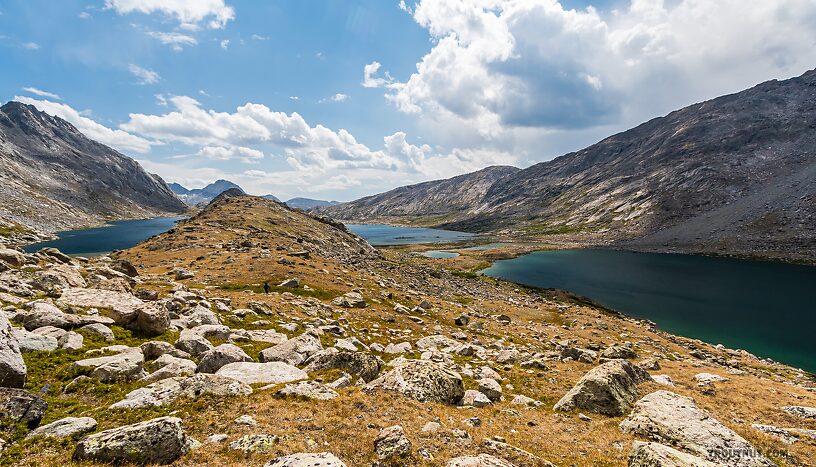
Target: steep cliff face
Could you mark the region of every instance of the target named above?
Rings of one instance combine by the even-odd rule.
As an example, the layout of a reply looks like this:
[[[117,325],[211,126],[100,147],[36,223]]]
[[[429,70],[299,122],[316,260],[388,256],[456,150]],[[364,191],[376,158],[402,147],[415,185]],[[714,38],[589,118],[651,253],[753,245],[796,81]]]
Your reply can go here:
[[[472,202],[451,201],[445,217],[432,224],[461,230],[480,231],[512,230],[541,235],[580,233],[644,248],[743,253],[786,252],[805,258],[816,258],[816,70],[793,79],[767,82],[744,91],[690,106],[608,138],[592,146],[502,177],[494,182]],[[407,187],[327,210],[332,215],[352,214],[354,219],[405,212],[389,193],[399,193]],[[417,191],[409,205],[421,207],[404,214],[419,216],[430,200],[427,193]],[[466,190],[469,174],[447,182],[461,181],[459,189]]]
[[[15,102],[10,102],[0,108],[0,199],[0,217],[30,227],[49,232],[74,227],[96,224],[105,219],[146,217],[183,212],[186,208],[160,177],[148,173],[135,161],[104,145],[87,138],[72,125],[64,120],[39,111],[35,107]]]
[[[427,182],[398,188],[385,193],[334,206],[317,208],[318,212],[340,219],[349,220],[393,220],[412,223],[438,224],[452,221],[468,214],[477,207],[486,203],[485,194],[498,181],[516,173],[521,169],[505,166],[492,166],[479,171],[443,180]]]

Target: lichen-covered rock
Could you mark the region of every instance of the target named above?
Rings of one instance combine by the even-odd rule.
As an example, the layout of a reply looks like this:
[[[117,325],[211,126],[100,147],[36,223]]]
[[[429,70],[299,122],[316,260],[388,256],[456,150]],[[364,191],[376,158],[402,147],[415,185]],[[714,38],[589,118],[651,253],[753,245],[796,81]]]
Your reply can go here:
[[[26,438],[32,438],[38,436],[58,438],[74,438],[86,434],[95,430],[97,426],[97,422],[93,418],[87,417],[67,417],[39,427],[28,434]]]
[[[312,355],[306,362],[306,366],[303,370],[309,373],[330,369],[341,369],[346,371],[361,378],[367,383],[375,379],[381,371],[382,361],[376,357],[366,353],[343,350],[339,350],[336,348],[329,348]]]
[[[115,341],[115,335],[111,329],[107,326],[103,324],[99,323],[92,323],[84,326],[80,328],[81,331],[85,331],[89,333],[96,334],[102,337],[105,341],[110,342]]]
[[[656,443],[635,441],[629,456],[628,463],[629,467],[714,467],[718,465],[693,455],[685,453],[664,445]]]
[[[347,308],[363,308],[367,307],[367,304],[360,293],[356,292],[350,292],[343,295],[332,300],[332,304],[336,306]]]
[[[489,400],[493,402],[497,402],[502,400],[503,393],[501,385],[495,380],[490,378],[483,378],[477,381],[479,391],[486,396]]]
[[[774,465],[757,451],[753,446],[735,432],[723,425],[704,410],[700,409],[692,399],[661,389],[645,396],[636,403],[632,412],[620,425],[621,430],[627,433],[643,436],[652,440],[677,447],[717,464],[739,467],[768,466]]]
[[[61,304],[66,305],[83,307],[106,308],[110,310],[110,316],[117,324],[124,325],[128,324],[136,317],[137,310],[145,303],[130,293],[107,290],[83,288],[69,288],[64,290],[58,301]]]
[[[24,388],[27,377],[27,370],[17,339],[14,337],[11,325],[2,312],[0,312],[0,387]]]
[[[145,303],[136,310],[136,315],[133,321],[127,324],[127,328],[139,331],[149,336],[156,336],[165,332],[170,327],[170,318],[166,309],[158,303]]]
[[[221,367],[215,374],[228,377],[249,384],[263,383],[270,384],[279,384],[288,383],[308,378],[307,373],[291,365],[281,362],[269,362],[265,363],[245,362],[236,362]]]
[[[309,357],[324,349],[319,339],[316,335],[310,332],[306,332],[287,341],[264,350],[260,354],[259,358],[261,362],[284,362],[290,365],[297,366],[303,364]]]
[[[279,443],[279,437],[271,434],[250,434],[242,437],[230,443],[229,448],[235,450],[242,451],[246,453],[258,452],[263,453],[272,450],[275,444]]]
[[[476,390],[466,390],[460,405],[466,406],[481,407],[487,406],[491,404],[491,400],[484,394]]]
[[[18,345],[19,349],[22,353],[35,352],[50,352],[56,350],[59,345],[58,340],[52,336],[34,333],[22,328],[12,328],[12,335]]]
[[[464,395],[464,386],[462,378],[459,374],[433,362],[420,360],[409,360],[364,386],[366,391],[384,390],[395,391],[422,402],[439,402],[454,405],[458,403]]]
[[[207,338],[200,334],[183,332],[182,333],[179,338],[174,344],[176,348],[193,356],[197,357],[208,351],[213,349],[214,347]]]
[[[222,344],[209,351],[204,352],[200,357],[200,362],[196,371],[200,373],[214,373],[222,367],[228,364],[238,362],[251,362],[252,360],[241,348],[233,344]]]
[[[446,467],[515,467],[514,464],[499,458],[486,454],[481,454],[477,456],[464,456],[451,459],[446,465]]]
[[[265,464],[264,467],[348,467],[342,461],[332,454],[324,452],[325,453],[297,453],[277,458]]]
[[[155,382],[143,388],[136,389],[127,394],[126,398],[114,404],[109,408],[135,408],[166,405],[173,402],[182,397],[194,399],[203,395],[222,396],[220,397],[231,396],[247,395],[253,392],[251,387],[233,379],[218,375],[204,374],[199,374],[189,377],[172,377]]]
[[[612,416],[621,415],[629,411],[637,397],[637,385],[652,379],[646,371],[626,360],[613,360],[594,368],[585,374],[572,389],[555,404],[554,409],[561,411],[569,411],[577,408]]]
[[[412,448],[412,444],[406,436],[402,426],[397,425],[382,429],[379,433],[374,442],[374,449],[379,459],[391,461],[409,456]]]
[[[73,456],[75,460],[89,460],[114,463],[129,462],[144,464],[170,464],[186,453],[189,449],[189,440],[183,429],[182,422],[179,418],[171,417],[162,417],[147,421],[108,430],[82,438],[78,443]]]
[[[25,422],[29,428],[34,428],[38,426],[49,405],[41,398],[22,389],[0,387],[0,420],[10,419],[13,422]]]

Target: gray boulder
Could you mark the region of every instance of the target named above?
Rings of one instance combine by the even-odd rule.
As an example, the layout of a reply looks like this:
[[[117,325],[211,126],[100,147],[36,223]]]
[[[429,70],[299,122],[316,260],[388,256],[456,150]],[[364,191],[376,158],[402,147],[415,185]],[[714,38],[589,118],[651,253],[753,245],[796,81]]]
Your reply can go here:
[[[73,456],[75,460],[89,460],[107,463],[114,463],[131,462],[141,464],[158,464],[165,465],[174,462],[188,451],[190,442],[183,429],[181,419],[173,417],[162,417],[147,421],[112,429],[84,437],[78,442]]]
[[[284,362],[290,365],[296,366],[302,364],[311,356],[322,350],[323,347],[318,337],[314,334],[310,332],[305,333],[262,351],[259,358],[261,362]]]
[[[32,429],[38,426],[49,405],[42,398],[21,389],[0,387],[0,420],[4,420],[8,419],[15,423],[20,422],[25,422],[28,427]]]
[[[129,329],[136,330],[150,336],[155,336],[163,334],[170,327],[170,318],[168,312],[165,307],[157,303],[150,302],[143,305],[137,309],[135,319],[126,325]]]
[[[113,382],[118,380],[139,379],[146,375],[143,368],[144,362],[144,358],[141,349],[137,348],[126,348],[120,353],[113,355],[80,360],[75,362],[71,366],[71,370],[82,372],[89,372],[90,376],[104,382]]]
[[[479,407],[483,407],[487,406],[491,404],[491,400],[487,396],[480,392],[476,390],[466,390],[460,405],[466,406]]]
[[[25,255],[21,252],[12,249],[6,248],[0,248],[0,260],[1,260],[10,265],[18,268],[23,266],[25,263]]]
[[[797,417],[808,419],[816,419],[816,408],[799,406],[787,406],[782,409],[786,412]]]
[[[265,464],[264,467],[348,467],[342,461],[332,454],[323,452],[325,453],[297,453],[277,458]]]
[[[182,332],[179,338],[174,344],[176,348],[187,353],[188,354],[197,357],[208,351],[213,349],[214,347],[208,340],[206,337],[196,333],[188,333]]]
[[[12,328],[12,334],[18,345],[21,352],[24,353],[39,351],[44,351],[48,352],[56,350],[59,345],[58,340],[52,336],[30,332],[22,328]]]
[[[376,357],[366,353],[341,350],[332,347],[321,351],[311,356],[306,362],[306,366],[303,370],[309,373],[330,369],[341,369],[346,371],[361,378],[367,383],[375,379],[381,371],[382,361]]]
[[[265,383],[266,384],[281,384],[288,383],[308,378],[307,373],[295,367],[282,362],[269,362],[265,363],[243,362],[237,362],[228,364],[220,368],[215,374],[228,377],[247,384]]]
[[[110,316],[118,324],[122,323],[127,324],[136,318],[137,310],[145,303],[128,292],[123,292],[99,289],[79,288],[69,288],[64,290],[58,301],[59,304],[72,306],[102,308],[106,308],[110,309]]]
[[[186,376],[190,376],[196,373],[197,366],[196,363],[188,359],[175,357],[170,354],[163,354],[157,359],[149,363],[148,368],[153,372],[140,380],[147,382],[153,382],[172,377]]]
[[[222,344],[209,351],[204,352],[200,357],[200,362],[196,371],[200,373],[214,373],[223,366],[231,363],[240,362],[251,362],[252,360],[241,348],[233,344]]]
[[[773,466],[771,462],[763,456],[749,443],[733,431],[723,425],[704,410],[700,409],[692,399],[662,389],[647,395],[636,403],[632,412],[620,425],[621,430],[628,433],[645,437],[658,442],[678,447],[695,455],[719,465],[726,465],[738,467]]]
[[[140,347],[146,360],[154,360],[166,354],[179,358],[188,359],[192,356],[188,353],[178,349],[168,342],[160,341],[149,341],[140,345]]]
[[[384,460],[392,461],[409,456],[412,449],[412,443],[406,436],[402,426],[397,425],[382,429],[379,433],[374,442],[374,449],[379,459]]]
[[[32,438],[38,436],[57,438],[72,438],[84,435],[95,430],[97,426],[97,422],[93,418],[87,417],[67,417],[39,427],[28,434],[26,438]]]
[[[253,392],[252,388],[247,385],[233,379],[217,375],[205,374],[198,374],[190,377],[172,377],[155,382],[143,388],[137,389],[128,393],[124,399],[111,405],[110,409],[123,408],[136,408],[167,405],[183,397],[195,399],[203,395],[208,395],[224,397],[231,396],[247,395]]]
[[[568,411],[578,408],[601,414],[612,416],[622,415],[631,409],[632,405],[637,398],[637,385],[652,379],[646,371],[626,360],[613,360],[594,368],[584,375],[572,389],[555,404],[554,409],[560,411]]]
[[[664,445],[656,443],[635,441],[629,456],[628,463],[629,467],[714,467],[718,465],[690,454],[685,453]]]
[[[486,396],[489,400],[493,402],[497,402],[502,400],[503,393],[501,385],[495,380],[490,378],[484,378],[477,381],[479,391]]]
[[[332,305],[347,308],[365,308],[367,304],[360,293],[356,292],[350,292],[343,295],[332,300]]]
[[[398,392],[421,402],[436,402],[457,405],[464,395],[464,385],[461,376],[457,373],[447,369],[443,366],[433,362],[421,360],[409,360],[367,384],[363,390],[371,392],[377,390],[386,390]]]
[[[27,368],[22,357],[21,351],[17,340],[13,334],[12,328],[4,313],[0,312],[0,386],[5,387],[24,388],[27,376]]]
[[[112,330],[107,326],[103,324],[99,323],[92,323],[84,326],[80,328],[81,331],[85,331],[89,333],[96,334],[102,337],[105,341],[110,342],[115,341],[115,336]]]

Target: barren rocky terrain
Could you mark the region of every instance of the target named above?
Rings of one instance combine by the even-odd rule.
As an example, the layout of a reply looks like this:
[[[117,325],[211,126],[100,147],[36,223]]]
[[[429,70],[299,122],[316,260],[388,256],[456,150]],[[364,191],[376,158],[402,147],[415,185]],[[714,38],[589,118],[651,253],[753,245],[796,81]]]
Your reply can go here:
[[[398,250],[377,250],[332,221],[314,217],[259,197],[225,196],[174,229],[132,249],[91,260],[67,257],[52,249],[29,255],[9,248],[0,250],[0,418],[0,463],[7,465],[105,465],[111,463],[197,465],[334,466],[538,466],[553,465],[708,466],[809,465],[816,456],[816,382],[813,375],[737,350],[670,335],[645,322],[606,312],[554,292],[528,289],[472,274],[468,268],[481,257],[443,264]]]

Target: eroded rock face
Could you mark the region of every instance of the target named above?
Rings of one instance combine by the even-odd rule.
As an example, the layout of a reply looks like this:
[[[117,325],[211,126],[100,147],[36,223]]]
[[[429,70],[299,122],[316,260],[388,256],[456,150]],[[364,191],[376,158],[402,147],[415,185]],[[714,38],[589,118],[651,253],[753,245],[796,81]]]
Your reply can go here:
[[[775,465],[764,457],[749,443],[733,431],[723,425],[704,410],[700,409],[692,399],[662,389],[645,396],[636,403],[632,412],[620,425],[621,430],[627,433],[643,436],[652,440],[677,447],[716,464],[740,467],[761,466],[770,466]]]
[[[262,351],[259,358],[261,362],[283,362],[294,366],[302,364],[311,356],[324,349],[318,337],[311,333],[307,332],[286,341]]]
[[[611,416],[621,415],[629,411],[637,397],[637,385],[652,379],[646,371],[626,360],[613,360],[592,369],[583,376],[574,387],[555,404],[554,409],[560,411],[569,411],[576,408]]]
[[[266,383],[267,384],[281,384],[309,378],[305,371],[303,371],[295,367],[282,362],[269,362],[265,363],[243,362],[236,362],[221,367],[215,374],[231,378],[246,384]]]
[[[451,459],[446,465],[446,467],[515,467],[515,465],[507,461],[487,454],[481,454],[477,456],[464,456]]]
[[[0,386],[4,387],[21,388],[25,386],[27,375],[27,368],[25,364],[17,341],[12,332],[11,325],[2,312],[0,312]]]
[[[328,369],[341,369],[346,371],[361,378],[367,383],[375,379],[381,370],[382,363],[380,359],[366,353],[343,350],[339,350],[335,348],[328,348],[313,355],[306,361],[307,365],[303,370],[310,373]]]
[[[366,391],[383,390],[395,391],[422,402],[437,402],[455,405],[464,397],[464,385],[460,375],[434,362],[419,360],[410,360],[370,382],[365,388]]]
[[[332,454],[324,452],[325,453],[297,453],[277,458],[265,464],[264,467],[347,467],[345,463]]]
[[[47,409],[48,405],[43,399],[33,394],[21,389],[13,388],[0,388],[0,420],[10,419],[14,422],[25,422],[29,428],[34,428],[38,426]]]
[[[129,462],[144,464],[170,464],[185,454],[188,450],[189,441],[183,429],[181,419],[173,417],[162,417],[151,420],[108,430],[82,438],[78,443],[73,456],[75,460],[89,460],[114,463]]]
[[[685,453],[664,445],[656,443],[647,443],[635,441],[629,456],[628,463],[629,467],[715,467],[715,464],[690,454]]]
[[[173,377],[161,380],[142,388],[137,389],[127,394],[126,398],[112,405],[111,408],[135,408],[166,405],[182,397],[194,399],[203,395],[224,396],[232,396],[247,395],[253,392],[251,387],[233,379],[218,375],[204,374],[199,374],[189,377]]]
[[[95,430],[97,426],[97,422],[93,418],[87,417],[68,417],[39,427],[28,434],[26,438],[30,438],[38,436],[58,438],[71,438],[80,436]]]

